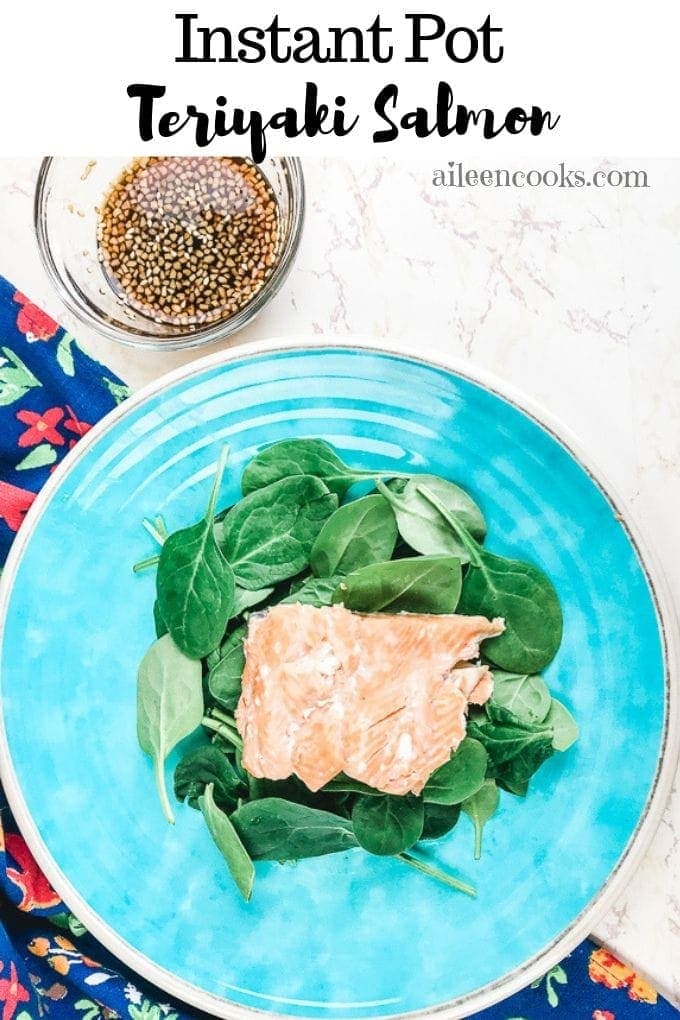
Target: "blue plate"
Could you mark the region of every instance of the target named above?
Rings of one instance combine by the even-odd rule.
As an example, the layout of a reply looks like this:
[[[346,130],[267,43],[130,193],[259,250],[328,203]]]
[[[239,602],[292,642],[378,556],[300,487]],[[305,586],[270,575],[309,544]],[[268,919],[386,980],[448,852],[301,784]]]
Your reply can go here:
[[[12,806],[41,865],[72,908],[102,941],[146,976],[216,1016],[234,1016],[254,1009],[314,1017],[379,1017],[446,1006],[449,1016],[466,1015],[532,978],[584,934],[612,874],[618,873],[653,821],[650,803],[667,734],[665,648],[655,592],[629,531],[598,483],[554,433],[507,398],[446,368],[370,349],[278,346],[255,354],[220,355],[188,367],[130,400],[84,439],[35,504],[6,571],[0,663],[5,733],[2,772]],[[524,802],[506,794],[485,833],[483,860],[473,861],[473,833],[467,817],[429,853],[479,888],[476,901],[446,889],[397,863],[355,851],[293,865],[259,864],[253,900],[242,903],[198,813],[178,806],[175,828],[163,822],[150,765],[136,744],[135,681],[138,662],[153,638],[154,573],[134,577],[130,565],[153,551],[140,520],[161,512],[172,530],[195,520],[204,509],[219,449],[230,444],[230,470],[220,497],[223,504],[238,497],[241,469],[262,445],[291,436],[322,436],[352,464],[438,473],[462,483],[480,504],[489,522],[488,546],[496,552],[534,559],[556,583],[566,618],[563,643],[545,678],[581,724],[581,740],[542,768]]]

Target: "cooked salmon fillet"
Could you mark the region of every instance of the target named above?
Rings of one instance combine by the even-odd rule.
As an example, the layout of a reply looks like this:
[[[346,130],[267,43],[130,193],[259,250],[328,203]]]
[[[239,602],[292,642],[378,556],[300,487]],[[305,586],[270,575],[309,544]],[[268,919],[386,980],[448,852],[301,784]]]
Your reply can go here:
[[[494,683],[488,667],[469,663],[478,658],[480,641],[503,633],[503,620],[459,615],[378,614],[360,615],[340,606],[320,607],[288,603],[251,617],[245,646],[246,660],[236,720],[243,742],[243,765],[253,777],[281,780],[295,774],[314,792],[341,773],[391,794],[420,793],[432,772],[446,761],[465,736],[468,704],[483,704],[491,695]]]

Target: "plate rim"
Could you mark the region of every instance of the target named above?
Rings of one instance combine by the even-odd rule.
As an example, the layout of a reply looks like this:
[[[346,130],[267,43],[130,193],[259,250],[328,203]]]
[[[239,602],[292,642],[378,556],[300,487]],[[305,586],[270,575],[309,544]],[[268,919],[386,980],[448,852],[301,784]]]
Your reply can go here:
[[[63,481],[96,442],[137,407],[177,383],[217,367],[259,356],[322,350],[355,351],[391,356],[448,372],[480,387],[512,405],[555,439],[585,471],[617,515],[636,552],[653,598],[663,650],[664,674],[664,729],[654,779],[643,809],[621,855],[601,887],[566,928],[528,960],[484,986],[440,1005],[374,1018],[380,1020],[435,1016],[441,1020],[461,1020],[508,998],[546,973],[572,951],[590,932],[635,873],[658,828],[671,789],[680,754],[680,693],[672,685],[680,664],[678,621],[671,592],[657,557],[642,534],[629,507],[571,429],[538,402],[494,373],[438,351],[425,356],[411,344],[379,337],[299,335],[268,338],[240,344],[191,361],[156,378],[134,392],[100,420],[66,456],[36,496],[11,547],[0,580],[0,653],[3,646],[8,605],[21,559],[40,518]],[[87,904],[55,862],[29,812],[14,769],[5,728],[1,671],[0,667],[0,778],[11,810],[30,851],[57,893],[97,940],[134,972],[180,1001],[222,1020],[251,1020],[268,1016],[289,1020],[291,1015],[239,1004],[204,989],[160,966],[125,940]],[[310,1013],[306,1020],[319,1020],[320,1014]]]

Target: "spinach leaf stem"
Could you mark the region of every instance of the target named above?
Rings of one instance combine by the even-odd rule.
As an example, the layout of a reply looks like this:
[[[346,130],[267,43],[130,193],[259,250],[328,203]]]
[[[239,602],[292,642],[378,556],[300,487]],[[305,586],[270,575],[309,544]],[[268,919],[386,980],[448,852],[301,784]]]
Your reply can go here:
[[[234,717],[223,711],[218,707],[216,705],[212,710],[212,717],[213,717],[229,726],[238,733]]]
[[[231,729],[223,722],[218,721],[207,716],[202,719],[202,725],[206,728],[216,733],[225,740],[239,750],[243,750],[243,743],[240,737],[235,731]]]
[[[133,572],[138,573],[158,564],[160,557],[159,555],[155,555],[137,562],[133,566]]]
[[[453,876],[417,858],[406,852],[396,855],[396,859],[418,871],[436,880],[473,898],[477,895],[476,890],[474,887],[457,879]]]
[[[159,514],[154,519],[154,524],[157,531],[164,541],[168,536],[168,531],[163,516]]]
[[[153,522],[146,518],[142,519],[142,525],[152,538],[161,546],[163,546],[167,533],[162,525],[160,530],[157,526],[158,522],[158,518]]]
[[[164,776],[164,760],[157,756],[154,762],[154,768],[157,790],[165,818],[171,824],[175,824],[175,820],[171,805],[168,796]]]

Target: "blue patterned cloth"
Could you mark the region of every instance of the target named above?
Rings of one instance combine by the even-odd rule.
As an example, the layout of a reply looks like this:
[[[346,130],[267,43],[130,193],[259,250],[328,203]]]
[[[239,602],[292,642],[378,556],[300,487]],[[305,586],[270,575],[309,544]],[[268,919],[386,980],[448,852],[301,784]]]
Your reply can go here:
[[[43,877],[15,824],[0,789],[0,1020],[117,1020],[197,1020],[199,1014],[187,1010],[127,970],[87,933]],[[57,463],[90,427],[129,394],[127,388],[115,375],[83,353],[73,337],[0,276],[0,565],[29,506]],[[587,940],[540,981],[500,1005],[477,1015],[479,1020],[662,1020],[680,1016],[680,1012],[660,997],[650,985],[605,950]]]
[[[54,467],[90,426],[128,395],[128,389],[115,375],[82,353],[74,338],[0,276],[0,562],[4,562],[10,545],[28,507]]]

